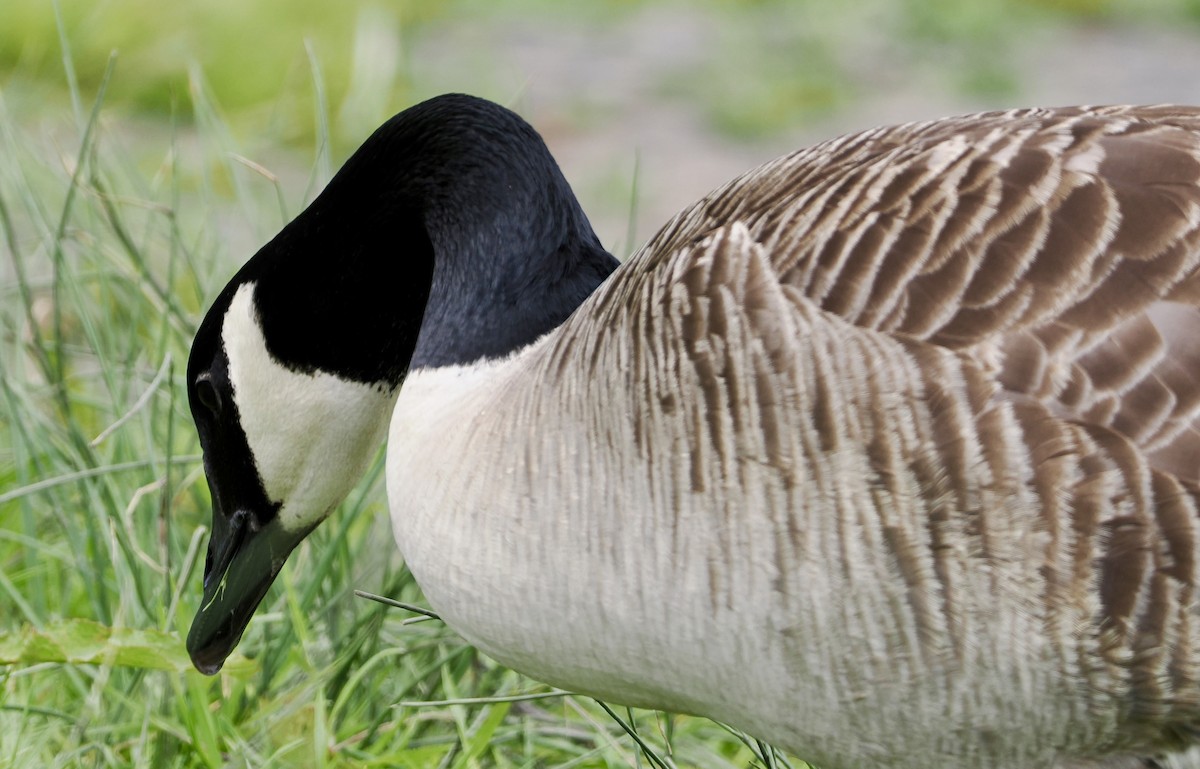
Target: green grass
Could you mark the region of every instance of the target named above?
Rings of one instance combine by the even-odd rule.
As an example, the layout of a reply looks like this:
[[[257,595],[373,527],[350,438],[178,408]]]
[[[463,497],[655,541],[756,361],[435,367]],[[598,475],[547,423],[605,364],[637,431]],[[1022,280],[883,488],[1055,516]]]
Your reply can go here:
[[[18,118],[6,95],[0,94],[0,484],[0,767],[483,767],[788,766],[767,749],[706,720],[608,709],[585,697],[557,693],[484,659],[438,621],[410,622],[414,615],[352,594],[359,589],[420,605],[423,597],[391,545],[378,463],[335,516],[297,552],[264,602],[229,669],[211,680],[187,668],[181,640],[198,601],[209,500],[181,382],[191,336],[207,304],[248,253],[241,243],[262,241],[299,207],[298,193],[242,155],[197,77],[188,85],[190,122],[137,131],[111,126],[104,110],[108,74],[96,80],[94,93],[72,90],[78,122]],[[316,172],[298,187],[312,191],[327,174],[327,155],[314,150]]]

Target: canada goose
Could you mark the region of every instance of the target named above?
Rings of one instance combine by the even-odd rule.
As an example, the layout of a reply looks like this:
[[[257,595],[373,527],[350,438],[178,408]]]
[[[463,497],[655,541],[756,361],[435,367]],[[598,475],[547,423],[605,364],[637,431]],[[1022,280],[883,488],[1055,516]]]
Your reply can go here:
[[[1014,110],[881,129],[831,140],[759,167],[683,211],[622,267],[603,249],[539,135],[511,111],[477,98],[451,94],[408,108],[377,129],[308,208],[236,273],[199,326],[188,367],[188,392],[215,506],[201,605],[186,643],[197,668],[217,672],[290,551],[331,512],[358,479],[390,424],[386,481],[396,541],[431,605],[462,636],[495,659],[540,680],[616,702],[713,716],[830,769],[1129,767],[1200,741],[1199,621],[1194,590],[1200,480],[1200,108],[1135,107]]]

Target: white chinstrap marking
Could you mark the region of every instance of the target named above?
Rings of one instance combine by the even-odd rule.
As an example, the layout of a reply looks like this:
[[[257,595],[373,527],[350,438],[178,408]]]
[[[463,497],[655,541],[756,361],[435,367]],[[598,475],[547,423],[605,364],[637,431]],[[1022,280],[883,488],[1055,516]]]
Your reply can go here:
[[[254,282],[239,287],[223,320],[222,337],[229,364],[229,373],[240,418],[258,473],[269,499],[282,505],[278,514],[281,525],[288,530],[306,529],[325,519],[361,477],[384,436],[397,393],[393,390],[345,380],[326,372],[299,373],[284,366],[269,353],[254,303]]]

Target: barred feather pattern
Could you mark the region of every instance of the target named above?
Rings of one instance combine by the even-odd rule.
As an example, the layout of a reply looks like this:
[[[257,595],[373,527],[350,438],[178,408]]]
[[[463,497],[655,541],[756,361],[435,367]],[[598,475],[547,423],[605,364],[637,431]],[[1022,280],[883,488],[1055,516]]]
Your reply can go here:
[[[1010,111],[880,129],[837,139],[784,157],[735,180],[677,216],[558,330],[512,359],[469,369],[415,372],[404,386],[392,425],[388,480],[397,540],[431,602],[458,631],[499,660],[547,681],[620,701],[710,715],[774,742],[827,769],[1019,767],[1133,769],[1200,742],[1195,566],[1200,478],[1200,110],[1119,107]],[[463,463],[483,446],[496,447],[488,469]],[[433,392],[446,392],[452,411],[427,407]]]

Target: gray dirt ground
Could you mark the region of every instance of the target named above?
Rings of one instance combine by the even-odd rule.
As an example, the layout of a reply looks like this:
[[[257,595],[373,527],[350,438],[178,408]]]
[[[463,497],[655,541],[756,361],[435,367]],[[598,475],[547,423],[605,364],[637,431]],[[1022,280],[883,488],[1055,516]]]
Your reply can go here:
[[[853,95],[830,114],[753,142],[718,135],[704,113],[699,92],[662,86],[679,72],[704,66],[739,70],[738,51],[721,45],[721,20],[708,11],[681,12],[680,7],[655,5],[614,23],[563,20],[505,21],[466,26],[460,21],[424,30],[406,56],[422,95],[451,90],[493,90],[484,94],[513,103],[540,129],[581,198],[604,242],[625,256],[631,180],[638,165],[636,244],[646,239],[675,211],[736,174],[789,150],[860,128],[978,110],[1017,106],[1115,103],[1200,103],[1200,27],[1186,27],[1077,24],[1036,30],[1000,53],[1011,66],[1015,89],[1000,96],[972,95],[948,83],[947,67],[929,52],[901,51],[869,36],[855,37]],[[492,71],[492,79],[480,81],[480,71]],[[703,80],[693,80],[693,89],[704,89]]]

